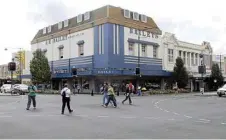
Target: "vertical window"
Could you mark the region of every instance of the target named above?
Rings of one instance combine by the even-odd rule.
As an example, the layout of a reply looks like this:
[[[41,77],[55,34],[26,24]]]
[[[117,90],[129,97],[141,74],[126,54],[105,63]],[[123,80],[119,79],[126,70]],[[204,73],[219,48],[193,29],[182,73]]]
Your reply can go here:
[[[185,65],[186,63],[186,52],[183,52],[183,61]]]
[[[78,49],[78,54],[79,52],[78,56],[84,56],[84,44],[79,44],[81,45],[77,45],[79,46]]]
[[[179,51],[179,57],[181,57],[182,53],[182,51]]]
[[[194,53],[191,53],[191,65],[194,66]]]
[[[59,48],[59,59],[63,59],[63,48]]]
[[[133,28],[130,28],[130,32],[132,35],[133,31]]]
[[[133,15],[133,19],[139,21],[139,14],[136,12],[134,12]]]
[[[83,22],[82,21],[83,15],[81,14],[77,16],[77,23]]]
[[[173,55],[173,49],[168,49],[168,60],[169,62],[173,62],[174,61],[173,58],[174,58]]]
[[[188,51],[187,56],[187,65],[190,66],[190,53]]]
[[[68,27],[69,23],[69,20],[67,19],[68,20],[64,20],[64,27]]]
[[[198,65],[198,54],[196,52],[195,57],[195,61],[194,65]]]
[[[129,55],[135,55],[134,52],[134,44],[133,43],[129,43]]]
[[[90,12],[86,12],[84,15],[84,20],[89,20],[90,18]]]
[[[141,15],[141,21],[146,23],[147,21],[147,16],[143,15]]]
[[[146,49],[146,45],[144,44],[142,44],[142,46],[141,50],[142,54],[140,54],[144,57],[148,56],[147,55],[146,53],[147,53]]]
[[[153,58],[157,58],[157,47],[153,47]]]
[[[126,18],[130,18],[130,11],[125,9],[124,10],[124,17]]]

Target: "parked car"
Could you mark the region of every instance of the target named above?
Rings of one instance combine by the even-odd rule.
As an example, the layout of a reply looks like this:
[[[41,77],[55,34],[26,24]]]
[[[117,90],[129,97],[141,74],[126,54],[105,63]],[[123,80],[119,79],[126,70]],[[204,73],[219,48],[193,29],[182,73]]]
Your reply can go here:
[[[3,93],[10,93],[12,88],[11,89],[11,84],[3,84],[0,89],[0,92]]]
[[[217,93],[220,98],[222,95],[226,95],[226,83],[225,85],[218,89],[217,92]]]
[[[13,87],[13,92],[18,93],[23,95],[28,92],[28,86],[23,84],[15,84]]]

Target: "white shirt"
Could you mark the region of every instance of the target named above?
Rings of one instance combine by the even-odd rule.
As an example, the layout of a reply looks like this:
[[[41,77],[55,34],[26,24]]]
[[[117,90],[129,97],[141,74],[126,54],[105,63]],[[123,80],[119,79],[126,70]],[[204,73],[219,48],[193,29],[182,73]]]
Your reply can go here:
[[[61,91],[61,96],[65,90],[66,96],[66,97],[70,97],[71,92],[69,88],[67,87],[63,88]]]

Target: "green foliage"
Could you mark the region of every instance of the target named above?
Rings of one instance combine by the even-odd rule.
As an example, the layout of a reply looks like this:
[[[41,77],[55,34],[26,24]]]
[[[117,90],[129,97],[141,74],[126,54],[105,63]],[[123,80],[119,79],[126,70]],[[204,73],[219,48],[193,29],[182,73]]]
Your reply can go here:
[[[187,86],[188,82],[188,74],[186,68],[184,67],[184,63],[182,59],[179,57],[176,59],[176,63],[174,67],[173,76],[174,81],[177,82],[178,88],[185,88]]]
[[[37,49],[33,54],[33,58],[30,63],[30,70],[32,77],[32,82],[34,82],[42,84],[46,84],[50,82],[51,76],[50,68],[48,63],[48,59],[46,57],[44,53],[41,49]]]
[[[223,85],[223,81],[224,79],[222,75],[222,73],[220,69],[218,64],[214,63],[212,66],[212,69],[211,74],[209,80],[209,88],[215,90],[217,90],[217,88]]]

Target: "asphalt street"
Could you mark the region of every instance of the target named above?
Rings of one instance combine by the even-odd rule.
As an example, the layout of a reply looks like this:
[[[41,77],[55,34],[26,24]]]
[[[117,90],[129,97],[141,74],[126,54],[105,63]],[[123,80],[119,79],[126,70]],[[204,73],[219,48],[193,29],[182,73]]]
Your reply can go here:
[[[66,109],[65,115],[61,115],[61,96],[55,95],[37,95],[37,109],[28,111],[26,109],[27,96],[0,96],[0,138],[11,138],[23,139],[27,138],[38,139],[62,138],[73,139],[77,138],[86,139],[94,139],[123,138],[128,139],[137,138],[135,139],[144,138],[186,138],[211,138],[215,139],[220,138],[226,138],[226,98],[224,97],[220,98],[216,96],[196,96],[192,94],[186,94],[182,95],[171,95],[153,96],[133,97],[133,105],[128,105],[128,101],[125,105],[120,104],[124,97],[124,96],[117,97],[118,104],[118,108],[114,108],[110,106],[108,108],[104,108],[101,106],[102,96],[78,95],[72,97],[71,105],[75,111],[70,115]]]

